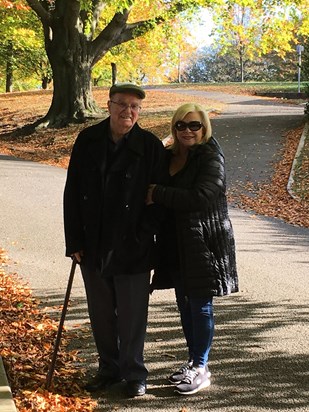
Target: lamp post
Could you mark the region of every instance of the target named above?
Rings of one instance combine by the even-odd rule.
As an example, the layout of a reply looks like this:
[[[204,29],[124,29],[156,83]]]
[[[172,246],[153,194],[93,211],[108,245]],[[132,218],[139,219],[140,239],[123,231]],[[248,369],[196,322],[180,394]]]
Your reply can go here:
[[[304,50],[304,46],[300,45],[298,45],[297,44],[296,49],[298,56],[298,65],[297,63],[298,69],[298,93],[300,93],[300,81],[301,65],[301,54]]]

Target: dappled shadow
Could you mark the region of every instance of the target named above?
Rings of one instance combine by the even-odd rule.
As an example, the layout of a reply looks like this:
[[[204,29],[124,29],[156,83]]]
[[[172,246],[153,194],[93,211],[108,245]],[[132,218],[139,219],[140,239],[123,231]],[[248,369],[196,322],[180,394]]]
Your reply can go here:
[[[180,411],[184,404],[187,411],[224,410],[255,411],[261,408],[272,410],[297,410],[297,407],[307,408],[309,399],[304,377],[307,372],[309,364],[309,357],[307,353],[294,355],[292,350],[289,350],[291,337],[288,333],[283,333],[290,328],[308,327],[308,311],[305,305],[291,304],[287,302],[281,303],[249,302],[241,296],[216,301],[216,334],[210,359],[210,368],[212,372],[212,385],[208,390],[185,399],[175,395],[171,386],[166,384],[166,376],[180,363],[187,358],[182,335],[180,331],[178,315],[173,302],[152,303],[150,307],[149,323],[145,354],[146,361],[150,369],[148,394],[141,399],[125,400],[122,384],[101,396],[98,410],[108,411],[112,409],[124,411],[146,411],[151,410]]]
[[[12,156],[8,155],[4,155],[0,154],[0,161],[17,161],[21,162],[20,161],[24,162],[31,163],[33,164],[34,162],[20,158],[19,158]]]
[[[186,412],[213,410],[218,411],[257,411],[261,410],[289,411],[306,410],[309,400],[308,388],[305,379],[309,365],[309,355],[306,347],[299,347],[297,334],[309,329],[308,306],[294,301],[285,301],[271,302],[247,300],[245,296],[238,294],[231,297],[215,300],[216,331],[209,364],[212,374],[212,384],[210,388],[191,397],[184,398],[175,394],[172,386],[167,384],[166,378],[171,371],[186,359],[186,350],[174,299],[172,293],[166,298],[165,291],[160,291],[151,296],[147,337],[145,347],[145,360],[149,369],[148,388],[147,394],[141,398],[129,399],[125,398],[125,387],[123,383],[113,386],[108,392],[92,395],[99,402],[96,411],[147,411],[159,410],[179,412],[185,404]],[[78,349],[83,360],[80,366],[88,369],[91,373],[95,372],[97,365],[97,356],[89,326],[85,299],[80,298],[72,299],[67,315],[67,321],[81,329],[82,333],[71,341],[68,349]],[[51,308],[56,304],[62,304],[62,297],[58,294],[50,297]]]

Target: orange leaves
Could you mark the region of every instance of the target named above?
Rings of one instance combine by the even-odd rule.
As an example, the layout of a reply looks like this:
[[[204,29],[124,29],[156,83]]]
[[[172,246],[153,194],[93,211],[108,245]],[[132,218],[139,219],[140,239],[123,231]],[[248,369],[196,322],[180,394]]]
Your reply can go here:
[[[0,7],[7,8],[13,8],[14,6],[12,1],[2,0],[0,0]]]
[[[0,249],[0,297],[1,305],[0,328],[1,332],[0,341],[0,350],[17,407],[20,412],[64,411],[81,412],[93,410],[96,403],[88,397],[86,392],[81,389],[81,379],[84,372],[74,366],[78,361],[78,355],[77,351],[66,352],[65,347],[69,339],[64,332],[61,346],[56,364],[53,392],[49,392],[44,389],[47,374],[53,350],[58,323],[47,316],[44,312],[38,308],[38,303],[32,296],[31,290],[23,284],[16,274],[6,274],[4,269],[7,258],[5,250]]]
[[[29,10],[29,8],[28,6],[23,3],[25,2],[20,1],[16,1],[0,0],[0,7],[8,9],[12,9],[14,8],[17,10]]]
[[[243,208],[247,208],[253,210],[258,213],[263,215],[280,218],[292,224],[309,227],[309,207],[308,196],[304,201],[300,202],[291,197],[287,191],[287,185],[291,168],[300,138],[302,132],[302,128],[290,131],[285,137],[285,142],[280,161],[275,166],[274,174],[270,183],[261,185],[257,188],[253,189],[248,187],[247,189],[255,195],[249,196],[243,194],[239,195],[240,204]],[[309,147],[305,150],[309,151]],[[306,173],[304,169],[303,175]],[[308,183],[308,175],[306,180]]]
[[[79,411],[83,412],[92,411],[94,407],[94,402],[87,405],[77,398],[69,398],[71,397],[51,393],[44,390],[40,389],[34,392],[28,391],[21,391],[20,395],[26,399],[25,406],[19,409],[20,412],[39,411],[71,412],[75,411]]]

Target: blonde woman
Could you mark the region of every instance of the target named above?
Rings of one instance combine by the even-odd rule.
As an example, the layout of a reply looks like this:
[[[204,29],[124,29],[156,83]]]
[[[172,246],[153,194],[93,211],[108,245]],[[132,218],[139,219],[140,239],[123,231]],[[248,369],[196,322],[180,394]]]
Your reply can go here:
[[[179,107],[172,118],[171,127],[173,142],[166,150],[169,162],[170,181],[168,186],[158,185],[151,185],[148,192],[147,204],[156,203],[165,206],[168,212],[164,228],[157,240],[159,248],[159,260],[152,283],[152,289],[174,288],[184,334],[188,348],[188,361],[168,377],[169,381],[176,386],[175,391],[182,395],[191,395],[210,385],[210,372],[208,366],[208,358],[212,343],[214,332],[213,297],[223,296],[238,291],[238,281],[236,267],[234,235],[228,213],[224,156],[218,143],[212,136],[211,124],[206,110],[198,104],[188,103]]]

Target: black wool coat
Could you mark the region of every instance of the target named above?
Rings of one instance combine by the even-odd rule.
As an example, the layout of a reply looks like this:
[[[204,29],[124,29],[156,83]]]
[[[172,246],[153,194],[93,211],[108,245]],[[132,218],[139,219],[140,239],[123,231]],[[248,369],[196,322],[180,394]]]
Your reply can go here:
[[[163,215],[163,208],[157,205],[146,206],[145,202],[148,186],[152,183],[164,183],[167,171],[164,148],[161,141],[151,133],[140,128],[138,124],[134,125],[129,134],[126,143],[115,161],[108,168],[107,157],[107,151],[109,128],[109,117],[103,121],[82,131],[78,136],[73,148],[67,174],[67,178],[64,193],[64,222],[67,257],[78,251],[84,250],[83,263],[91,268],[100,267],[104,272],[113,274],[138,273],[146,272],[153,267],[154,255],[154,236],[157,232]],[[103,236],[108,243],[108,256],[101,250],[107,247],[101,244]],[[104,254],[104,261],[102,266],[102,258]]]
[[[222,296],[238,291],[238,282],[236,266],[234,234],[229,216],[226,195],[226,184],[224,155],[215,139],[211,138],[208,142],[195,146],[190,150],[186,164],[173,178],[173,187],[157,185],[153,193],[153,199],[158,204],[163,205],[171,210],[175,219],[175,240],[178,256],[178,262],[175,261],[175,268],[179,265],[180,276],[183,282],[187,296],[196,297]],[[160,258],[153,277],[152,288],[157,289],[173,287],[173,269],[168,259],[169,250],[173,245],[169,245],[166,239],[170,239],[170,233],[164,231],[166,224],[157,239],[160,252]],[[172,153],[167,150],[169,159]]]

